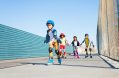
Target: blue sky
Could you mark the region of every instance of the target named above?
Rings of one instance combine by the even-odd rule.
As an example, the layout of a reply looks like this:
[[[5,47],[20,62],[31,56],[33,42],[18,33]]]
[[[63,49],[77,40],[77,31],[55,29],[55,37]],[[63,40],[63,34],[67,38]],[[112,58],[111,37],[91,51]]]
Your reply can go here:
[[[58,35],[63,32],[64,33],[66,34],[66,37],[70,43],[72,41],[72,37],[75,35],[76,35],[81,43],[84,38],[85,33],[88,33],[91,41],[94,41],[95,45],[96,43],[96,32],[98,16],[98,9],[99,1],[97,0],[0,0],[0,23],[6,25],[19,29],[39,35],[44,37],[46,33],[47,28],[46,25],[46,21],[49,19],[51,19],[55,21],[55,27],[53,28],[57,29],[58,33]]]

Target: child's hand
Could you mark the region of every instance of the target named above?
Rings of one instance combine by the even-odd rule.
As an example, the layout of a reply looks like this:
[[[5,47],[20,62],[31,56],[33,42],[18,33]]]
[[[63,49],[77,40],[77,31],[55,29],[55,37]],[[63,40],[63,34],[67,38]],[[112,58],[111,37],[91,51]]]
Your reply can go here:
[[[83,44],[78,45],[81,46]]]
[[[52,44],[53,45],[56,43],[53,41]]]
[[[44,40],[44,43],[46,43],[46,40]]]
[[[93,49],[95,47],[93,44]]]
[[[65,45],[70,46],[70,44],[68,43]]]
[[[81,43],[80,46],[82,45]]]

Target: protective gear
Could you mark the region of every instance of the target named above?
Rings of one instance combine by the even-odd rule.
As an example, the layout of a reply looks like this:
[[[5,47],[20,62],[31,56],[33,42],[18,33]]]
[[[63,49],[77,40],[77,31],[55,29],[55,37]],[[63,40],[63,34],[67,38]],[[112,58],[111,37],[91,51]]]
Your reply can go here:
[[[62,33],[61,32],[60,37],[63,36],[65,37],[65,35],[66,34]]]
[[[48,20],[46,24],[46,25],[51,24],[54,28],[54,21],[52,20]]]

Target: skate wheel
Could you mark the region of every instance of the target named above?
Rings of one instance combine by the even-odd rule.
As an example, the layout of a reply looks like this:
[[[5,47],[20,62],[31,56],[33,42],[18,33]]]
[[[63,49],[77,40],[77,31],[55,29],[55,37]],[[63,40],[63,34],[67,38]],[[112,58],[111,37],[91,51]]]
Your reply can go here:
[[[92,56],[89,57],[92,58]]]

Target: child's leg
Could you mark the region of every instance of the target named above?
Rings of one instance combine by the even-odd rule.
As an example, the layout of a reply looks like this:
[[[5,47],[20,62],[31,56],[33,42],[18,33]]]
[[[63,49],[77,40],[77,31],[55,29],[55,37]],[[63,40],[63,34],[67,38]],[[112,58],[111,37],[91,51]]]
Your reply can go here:
[[[75,50],[76,50],[74,45],[73,47],[73,53],[75,57],[76,55]]]
[[[77,55],[75,53],[75,49],[73,52],[74,56]]]
[[[62,45],[62,49],[63,57],[65,57],[65,45]]]
[[[78,48],[74,47],[74,50],[75,56],[73,57],[77,58],[77,49]]]
[[[60,51],[58,51],[58,63],[61,64],[62,62],[61,55],[62,57],[62,52]]]
[[[53,63],[53,47],[52,40],[49,44],[49,58],[48,63]]]
[[[91,56],[91,48],[89,48],[90,54]]]
[[[89,47],[90,53],[90,58],[92,58],[92,54],[91,53],[92,49],[90,48]]]
[[[87,50],[88,48],[87,45],[85,49],[86,55],[85,57],[88,57],[88,51]]]
[[[61,58],[63,55],[63,45],[60,45],[60,53],[59,51]]]
[[[53,51],[51,47],[49,49],[49,57],[48,64],[53,64]]]
[[[62,48],[60,46],[59,54],[61,58],[62,55]]]
[[[57,50],[55,50],[56,55],[58,56],[59,51]]]
[[[58,52],[59,47],[58,49],[58,44],[57,40],[54,40],[54,42],[53,46],[55,50],[56,55],[58,56],[59,50]]]
[[[53,59],[53,48],[50,47],[49,50],[49,59]]]
[[[77,58],[79,58],[78,49],[76,50],[77,56]]]
[[[66,48],[65,45],[63,49],[64,53],[63,55],[65,59],[67,54],[66,52]]]
[[[57,40],[54,45],[55,51],[55,52],[57,55],[58,61],[60,65],[62,61],[60,55],[59,46]]]

